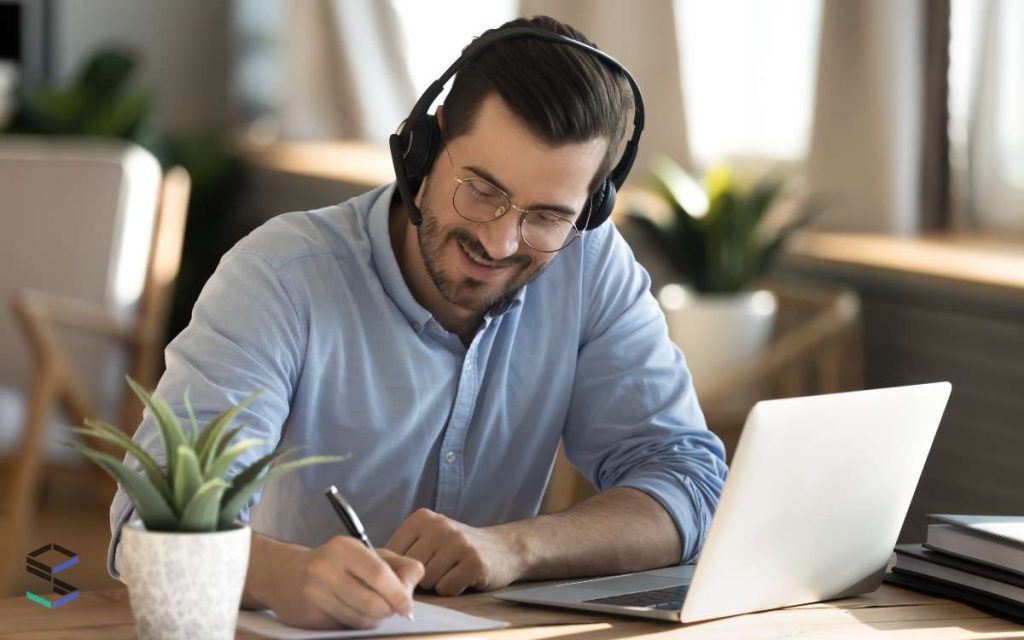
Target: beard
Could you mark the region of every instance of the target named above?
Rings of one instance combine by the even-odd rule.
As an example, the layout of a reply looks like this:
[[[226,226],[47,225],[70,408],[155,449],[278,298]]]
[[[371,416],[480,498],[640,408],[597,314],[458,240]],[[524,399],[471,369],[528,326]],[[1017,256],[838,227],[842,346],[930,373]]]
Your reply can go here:
[[[516,295],[521,288],[538,277],[549,266],[550,260],[537,264],[527,256],[516,254],[501,262],[492,260],[478,239],[465,229],[455,226],[442,228],[433,212],[422,206],[423,219],[417,230],[419,247],[427,272],[443,298],[451,304],[472,312],[486,312],[506,304]],[[442,263],[442,255],[449,243],[454,244],[457,251],[464,250],[474,256],[503,267],[517,267],[497,292],[489,292],[487,283],[460,274],[454,276],[445,272]]]

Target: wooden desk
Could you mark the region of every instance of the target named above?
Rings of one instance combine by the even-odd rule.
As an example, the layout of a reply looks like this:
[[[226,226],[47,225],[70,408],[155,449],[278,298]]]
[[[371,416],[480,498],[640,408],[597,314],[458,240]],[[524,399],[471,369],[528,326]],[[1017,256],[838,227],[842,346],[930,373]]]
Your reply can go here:
[[[473,594],[455,599],[421,595],[423,601],[458,609],[476,615],[510,621],[513,628],[469,635],[474,639],[485,636],[490,640],[538,640],[561,637],[577,640],[602,640],[626,637],[660,635],[664,639],[762,639],[802,637],[813,638],[892,638],[931,640],[989,638],[1024,638],[1024,626],[993,617],[961,604],[922,595],[884,584],[879,590],[866,596],[687,625],[517,605],[496,600],[485,594]],[[78,599],[57,610],[48,610],[22,597],[0,599],[0,640],[41,640],[57,638],[107,639],[112,640],[133,638],[132,620],[126,590],[84,591]],[[238,633],[238,638],[257,638],[249,634]],[[423,636],[436,640],[445,636]]]

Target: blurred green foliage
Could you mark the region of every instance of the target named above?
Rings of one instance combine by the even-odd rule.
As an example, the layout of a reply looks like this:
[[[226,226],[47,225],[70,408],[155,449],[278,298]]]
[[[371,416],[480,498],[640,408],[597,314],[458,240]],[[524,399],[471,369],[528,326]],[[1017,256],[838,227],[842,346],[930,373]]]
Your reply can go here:
[[[15,90],[15,110],[12,118],[2,132],[11,134],[109,137],[133,141],[153,152],[165,167],[181,164],[191,175],[193,191],[201,201],[207,190],[213,189],[237,169],[239,160],[220,133],[207,131],[171,134],[158,131],[152,124],[153,97],[149,91],[132,86],[131,80],[138,64],[134,53],[119,48],[103,48],[91,56],[68,85],[56,87],[31,87],[21,84]]]
[[[21,83],[15,90],[16,107],[12,120],[5,129],[6,133],[41,135],[81,135],[110,137],[132,140],[147,146],[155,143],[155,133],[148,123],[148,116],[152,107],[152,98],[147,92],[130,89],[127,84],[136,65],[133,56],[122,50],[106,49],[98,52],[84,65],[70,85],[63,87],[44,87],[33,89]]]
[[[792,233],[822,211],[817,202],[803,195],[795,196],[784,180],[764,179],[746,188],[727,167],[718,167],[708,171],[701,183],[674,162],[663,158],[655,164],[651,192],[670,210],[668,215],[658,216],[634,206],[628,213],[629,217],[662,251],[682,278],[696,291],[704,293],[729,293],[745,290],[770,267],[778,252]]]

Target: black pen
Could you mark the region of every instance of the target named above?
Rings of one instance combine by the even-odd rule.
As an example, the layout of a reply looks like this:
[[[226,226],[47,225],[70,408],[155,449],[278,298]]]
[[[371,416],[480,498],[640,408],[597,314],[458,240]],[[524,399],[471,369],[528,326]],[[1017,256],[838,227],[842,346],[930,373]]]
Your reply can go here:
[[[360,520],[354,509],[340,493],[334,485],[331,485],[325,493],[328,500],[332,506],[350,535],[358,539],[369,549],[373,552],[374,548],[370,541]],[[414,619],[411,613],[406,616],[410,621]]]

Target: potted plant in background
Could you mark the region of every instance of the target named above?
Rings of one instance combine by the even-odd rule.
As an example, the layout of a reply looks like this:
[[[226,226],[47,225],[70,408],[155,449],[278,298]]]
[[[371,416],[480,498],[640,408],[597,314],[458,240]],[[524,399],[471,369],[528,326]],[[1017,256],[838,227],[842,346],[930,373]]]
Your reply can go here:
[[[255,460],[228,480],[227,474],[233,463],[248,449],[268,444],[264,440],[249,438],[231,443],[243,427],[228,428],[234,419],[260,392],[256,392],[199,428],[186,395],[185,402],[190,427],[187,434],[168,404],[129,379],[129,385],[155,418],[160,430],[167,464],[165,468],[121,430],[101,421],[90,421],[76,431],[119,447],[137,459],[142,469],[137,472],[105,452],[77,443],[68,443],[113,476],[131,500],[138,517],[122,527],[121,578],[128,586],[137,637],[147,639],[233,638],[248,564],[251,531],[236,519],[248,500],[269,480],[308,465],[343,460],[337,456],[312,456],[270,466],[295,450],[275,450]]]
[[[790,235],[820,211],[794,182],[768,178],[746,187],[728,167],[713,168],[704,176],[703,185],[673,161],[664,158],[655,163],[652,186],[646,197],[633,198],[627,215],[672,265],[678,281],[662,286],[656,294],[665,313],[671,338],[683,349],[697,389],[708,388],[741,365],[754,359],[771,339],[777,305],[774,293],[756,285]]]

